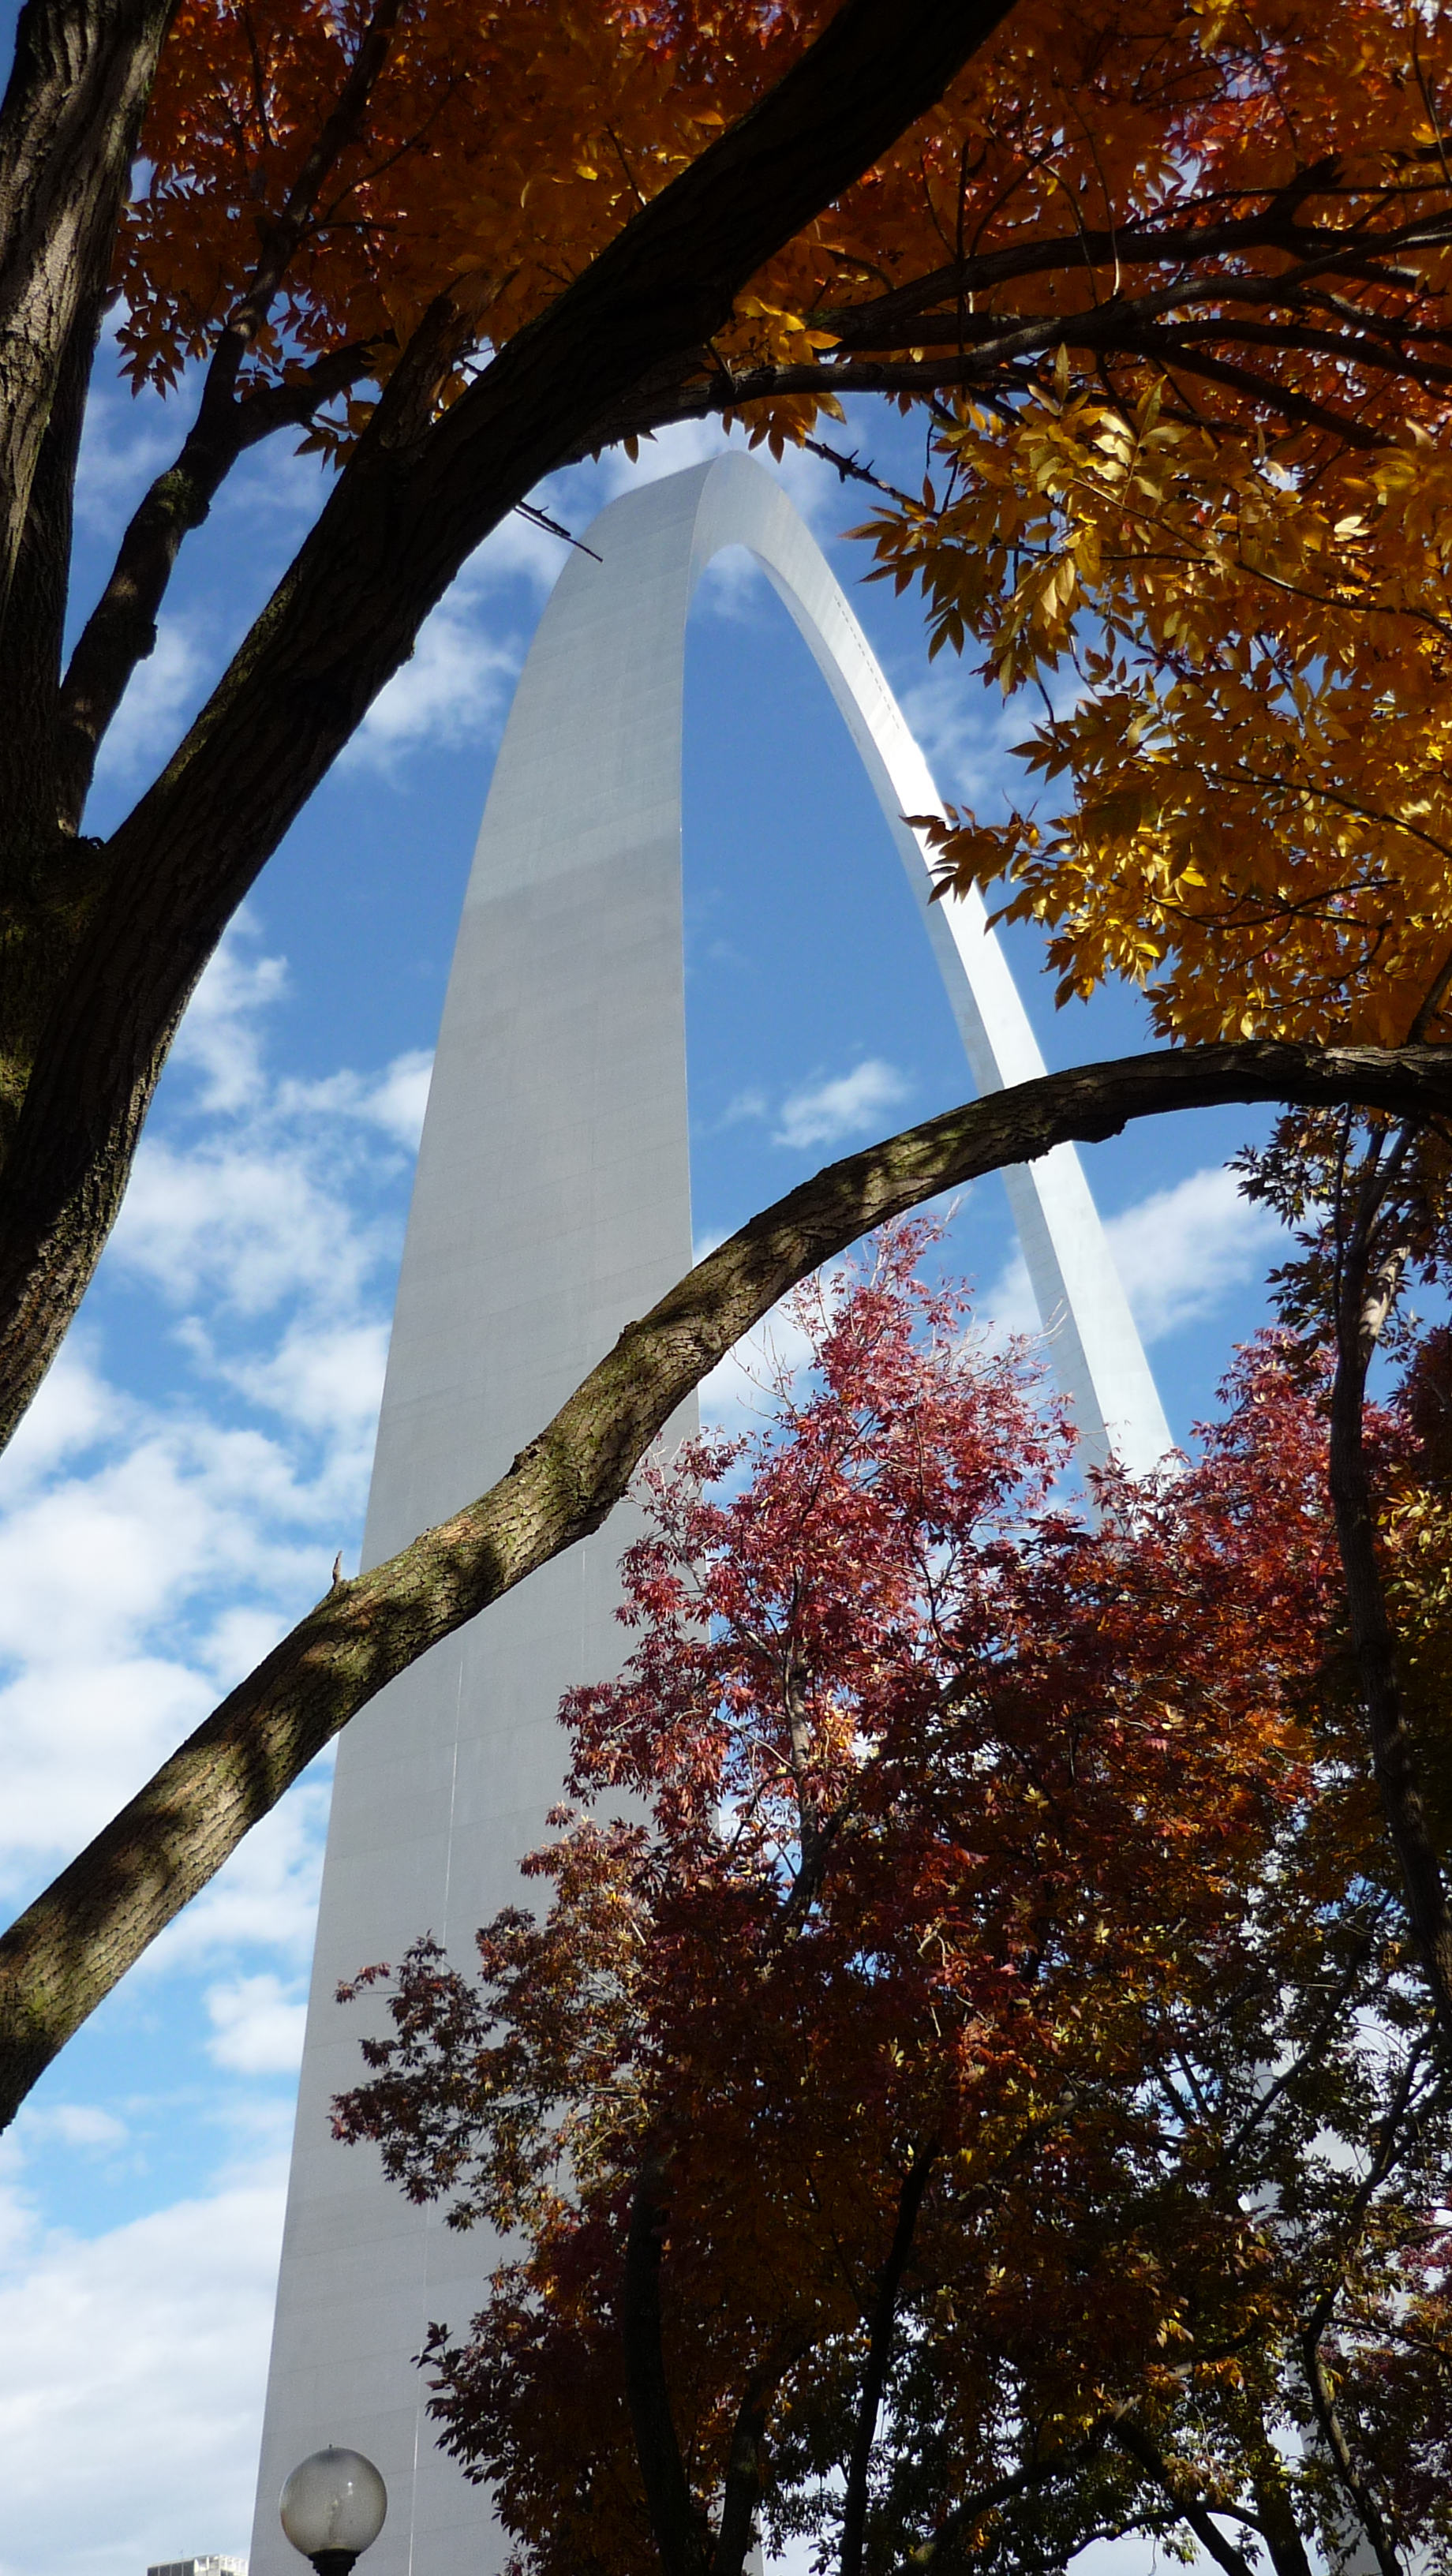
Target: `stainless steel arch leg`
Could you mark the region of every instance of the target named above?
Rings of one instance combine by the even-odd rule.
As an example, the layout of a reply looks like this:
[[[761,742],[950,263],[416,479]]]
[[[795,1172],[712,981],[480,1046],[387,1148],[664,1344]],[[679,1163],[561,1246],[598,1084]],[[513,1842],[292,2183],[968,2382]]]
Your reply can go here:
[[[364,1562],[376,1562],[490,1483],[611,1341],[690,1264],[680,884],[680,754],[685,618],[698,573],[721,547],[744,543],[760,557],[817,657],[867,768],[920,901],[979,1087],[1023,1079],[1043,1065],[982,905],[929,906],[923,854],[899,817],[937,803],[932,781],[838,585],[788,500],[759,466],[730,456],[617,500],[590,532],[602,565],[572,554],[539,625],[496,763],[450,978],[401,1274],[366,1531]],[[486,2248],[408,2207],[366,2154],[329,2138],[329,2097],[356,2078],[359,2014],[335,2009],[336,1982],[430,1929],[463,1959],[475,1926],[520,1894],[517,1859],[541,1839],[562,1769],[554,1710],[565,1687],[616,1667],[616,1561],[632,1530],[628,1505],[599,1534],[425,1659],[353,1722],[340,1745],[300,2089],[252,2556],[253,2576],[283,2576],[292,2556],[277,2527],[276,2496],[294,2462],[332,2440],[358,2447],[384,2470],[391,2506],[369,2576],[488,2576],[504,2559],[484,2497],[433,2449],[413,2356],[435,2317],[462,2327],[475,2305]],[[1056,1368],[1092,1457],[1114,1440],[1131,1467],[1147,1467],[1170,1443],[1157,1395],[1075,1156],[1065,1148],[1009,1184]]]

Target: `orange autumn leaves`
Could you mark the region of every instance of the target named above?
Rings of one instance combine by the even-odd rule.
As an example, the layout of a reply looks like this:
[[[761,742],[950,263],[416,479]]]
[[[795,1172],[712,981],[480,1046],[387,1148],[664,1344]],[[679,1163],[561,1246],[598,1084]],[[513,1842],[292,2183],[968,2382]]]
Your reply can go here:
[[[358,132],[331,170],[254,363],[267,375],[346,344],[368,344],[382,380],[436,295],[449,288],[478,322],[481,342],[497,347],[546,306],[630,218],[775,78],[827,13],[821,5],[713,7],[617,0],[575,9],[528,0],[418,0],[403,7]],[[144,140],[150,172],[123,234],[118,276],[129,307],[121,338],[132,375],[165,384],[209,351],[229,312],[246,293],[263,239],[335,105],[370,18],[367,8],[321,0],[185,0],[162,63]],[[738,357],[801,349],[804,324],[762,300],[732,341]],[[319,436],[343,446],[367,410],[357,404],[319,425]]]
[[[1451,958],[1446,407],[1452,368],[1449,229],[1452,44],[1445,10],[1366,0],[1068,6],[1020,0],[935,113],[768,264],[711,350],[682,354],[682,380],[766,386],[741,414],[752,438],[799,439],[859,380],[935,406],[930,483],[871,522],[884,572],[923,585],[935,643],[972,651],[999,686],[1047,689],[1050,705],[1027,739],[1023,812],[955,815],[939,846],[952,882],[1007,880],[1007,907],[1047,924],[1064,995],[1116,974],[1149,984],[1164,1032],[1399,1041],[1437,1032]],[[385,66],[305,221],[240,390],[344,348],[366,352],[361,378],[383,380],[432,299],[448,288],[477,336],[438,394],[444,402],[778,76],[829,19],[829,0],[599,0],[413,0],[399,10]],[[168,384],[212,349],[340,95],[370,18],[358,0],[185,0],[163,62],[118,266],[126,362],[136,378]],[[307,438],[341,456],[369,414],[368,382],[316,410]]]

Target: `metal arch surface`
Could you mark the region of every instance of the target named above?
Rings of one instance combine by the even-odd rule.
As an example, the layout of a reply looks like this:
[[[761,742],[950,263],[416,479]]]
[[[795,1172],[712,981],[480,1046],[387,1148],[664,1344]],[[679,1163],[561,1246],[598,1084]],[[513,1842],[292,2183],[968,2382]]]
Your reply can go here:
[[[903,863],[932,945],[979,1093],[1030,1079],[1047,1069],[981,895],[934,904],[924,844],[902,817],[942,810],[935,781],[840,585],[786,494],[761,468],[737,454],[695,470],[699,493],[691,560],[692,587],[710,558],[730,544],[744,545],[757,557],[799,627],[844,718]],[[1062,1146],[1035,1164],[1005,1174],[1009,1197],[1054,1368],[1089,1463],[1103,1463],[1112,1449],[1133,1473],[1148,1473],[1173,1445],[1163,1407],[1074,1147]],[[595,525],[608,545],[609,511]]]
[[[497,757],[449,981],[399,1283],[365,1536],[364,1563],[376,1563],[491,1483],[620,1332],[691,1264],[681,912],[680,757],[686,615],[701,570],[725,546],[745,545],[760,559],[809,644],[852,734],[914,887],[980,1089],[1029,1078],[1043,1066],[1006,963],[977,903],[931,905],[923,851],[900,817],[938,804],[932,779],[836,580],[787,498],[761,467],[734,454],[621,497],[588,532],[602,563],[572,553],[541,617]],[[518,1860],[542,1841],[564,1768],[555,1711],[565,1689],[618,1668],[617,1559],[638,1525],[627,1502],[604,1529],[426,1657],[352,1721],[339,1746],[304,2048],[265,2420],[251,2576],[281,2576],[295,2563],[276,2522],[279,2487],[296,2461],[333,2440],[359,2448],[383,2469],[391,2506],[368,2576],[492,2576],[508,2554],[483,2496],[433,2447],[415,2355],[435,2318],[462,2329],[476,2304],[488,2248],[407,2204],[367,2153],[332,2141],[327,2105],[357,2074],[362,2011],[335,2007],[337,1983],[430,1930],[463,1960],[476,1927],[523,1894]],[[1054,1364],[1091,1458],[1113,1443],[1131,1468],[1149,1467],[1170,1445],[1163,1413],[1078,1160],[1067,1147],[1007,1181]]]

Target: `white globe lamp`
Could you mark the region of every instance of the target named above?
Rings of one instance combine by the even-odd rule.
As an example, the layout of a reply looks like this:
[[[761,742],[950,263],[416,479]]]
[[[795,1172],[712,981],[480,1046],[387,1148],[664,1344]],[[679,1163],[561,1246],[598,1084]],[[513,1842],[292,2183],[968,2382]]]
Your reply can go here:
[[[321,2576],[349,2576],[358,2557],[369,2548],[382,2529],[387,2509],[387,2493],[382,2475],[370,2460],[349,2448],[331,2446],[305,2459],[289,2476],[280,2495],[280,2516],[285,2536]]]

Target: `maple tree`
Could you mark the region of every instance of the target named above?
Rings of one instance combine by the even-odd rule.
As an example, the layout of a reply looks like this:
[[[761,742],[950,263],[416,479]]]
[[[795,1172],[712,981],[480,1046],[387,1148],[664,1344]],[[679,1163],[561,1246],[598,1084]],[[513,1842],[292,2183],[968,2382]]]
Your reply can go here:
[[[0,1950],[6,2113],[68,2034],[345,1719],[413,1655],[603,1517],[671,1401],[810,1262],[989,1155],[1198,1098],[1360,1099],[1417,1119],[1440,1110],[1438,889],[1410,863],[1439,851],[1440,442],[1447,367],[1446,20],[1363,0],[1069,9],[1048,0],[610,0],[576,13],[552,0],[26,0],[0,128],[0,802],[0,1437],[21,1417],[91,1278],[178,1018],[227,921],[473,547],[557,465],[707,413],[776,443],[810,435],[852,395],[890,394],[946,440],[963,490],[892,510],[891,563],[951,588],[977,539],[954,511],[992,483],[988,593],[946,611],[1009,637],[1011,677],[1068,650],[1126,660],[1090,678],[1064,879],[1021,889],[1070,942],[1072,977],[1159,962],[1174,1037],[1237,1039],[1129,1061],[857,1159],[693,1276],[470,1514],[317,1608],[21,1920]],[[244,451],[290,433],[339,469],[295,560],[172,756],[104,844],[83,830],[96,750],[154,634],[179,551]],[[115,564],[62,667],[74,477],[88,380],[107,297],[123,292],[122,357],[139,382],[199,381],[195,419],[118,542]],[[1276,784],[1233,779],[1234,846],[1199,790],[1212,636],[1227,763],[1246,768],[1235,683],[1279,725]],[[1305,823],[1362,790],[1377,824],[1365,859]],[[1155,698],[1150,731],[1115,715],[1114,690]]]
[[[391,2029],[362,2043],[370,2074],[334,2107],[339,2135],[375,2141],[403,2188],[509,2240],[469,2333],[436,2324],[425,2349],[443,2441],[492,2491],[525,2570],[637,2570],[656,2549],[667,2576],[739,2576],[752,2530],[813,2537],[844,2576],[902,2565],[1042,2568],[1106,2533],[1193,2539],[1233,2576],[1263,2547],[1278,2576],[1366,2539],[1389,2576],[1411,2548],[1452,2544],[1445,2375],[1452,2333],[1441,2186],[1452,2100],[1346,1719],[1338,1549],[1326,1498],[1324,1382],[1298,1385],[1292,1344],[1269,1339],[1244,1354],[1199,1463],[1155,1492],[1106,1489],[1097,1528],[1055,1499],[1070,1444],[1016,1364],[974,1340],[963,1295],[921,1274],[921,1224],[880,1237],[871,1262],[798,1299],[812,1358],[749,1441],[699,1441],[645,1475],[652,1528],[624,1564],[633,1653],[620,1678],[565,1702],[573,1761],[559,1838],[528,1862],[544,1911],[507,1910],[479,1935],[480,1975],[467,1980],[429,1940],[344,1992],[384,1985]],[[1417,1439],[1404,1411],[1372,1425],[1389,1473],[1412,1466]]]

